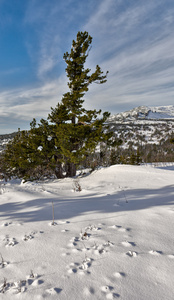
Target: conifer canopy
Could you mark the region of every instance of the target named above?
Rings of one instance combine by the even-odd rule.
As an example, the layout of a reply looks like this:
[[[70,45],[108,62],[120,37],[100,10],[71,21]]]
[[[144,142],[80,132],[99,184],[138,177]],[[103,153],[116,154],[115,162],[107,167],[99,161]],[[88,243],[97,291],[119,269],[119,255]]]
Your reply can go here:
[[[113,133],[107,130],[106,121],[110,114],[105,111],[101,116],[101,110],[88,110],[83,107],[84,100],[84,96],[92,83],[102,84],[106,82],[108,71],[104,74],[98,64],[93,73],[89,68],[85,68],[85,64],[91,48],[92,37],[86,32],[78,32],[76,39],[72,41],[72,46],[70,52],[66,52],[63,57],[66,64],[66,75],[67,73],[69,91],[63,95],[62,100],[58,102],[57,106],[51,109],[47,120],[42,119],[37,126],[35,118],[30,124],[30,130],[19,132],[13,141],[7,147],[4,158],[7,163],[8,169],[27,180],[36,179],[47,174],[53,173],[59,178],[66,176],[75,176],[77,167],[82,164],[86,159],[96,151],[96,148],[99,143],[104,143],[109,145],[113,145]]]

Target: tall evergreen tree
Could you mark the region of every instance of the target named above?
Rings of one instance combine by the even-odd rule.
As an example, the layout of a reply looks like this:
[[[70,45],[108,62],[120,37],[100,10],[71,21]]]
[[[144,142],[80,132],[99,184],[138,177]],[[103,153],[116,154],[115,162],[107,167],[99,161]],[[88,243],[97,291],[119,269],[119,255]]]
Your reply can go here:
[[[52,108],[47,120],[41,119],[40,124],[36,125],[36,119],[31,122],[29,131],[20,131],[13,141],[8,145],[4,155],[4,160],[8,169],[20,177],[27,179],[38,179],[43,175],[52,172],[59,178],[64,176],[63,171],[66,171],[66,176],[75,176],[77,167],[90,155],[95,152],[97,145],[101,142],[109,145],[114,144],[113,137],[113,133],[107,130],[106,121],[110,114],[105,111],[101,116],[101,110],[88,110],[83,107],[85,93],[88,91],[90,84],[95,83],[102,84],[106,82],[107,78],[107,72],[104,75],[100,67],[97,65],[93,74],[89,68],[85,68],[85,64],[91,47],[92,37],[86,32],[78,32],[76,40],[72,42],[72,47],[70,53],[66,52],[64,55],[64,59],[67,65],[66,70],[68,81],[69,92],[65,93],[62,99],[55,108]]]
[[[52,108],[48,118],[52,123],[56,124],[56,128],[55,132],[56,138],[56,145],[60,146],[62,153],[62,162],[66,163],[67,176],[74,176],[76,173],[76,167],[90,152],[94,151],[98,142],[103,141],[110,143],[112,138],[112,133],[105,133],[106,128],[104,124],[109,115],[106,111],[99,120],[97,116],[101,114],[101,110],[98,111],[94,110],[86,110],[83,106],[84,101],[83,97],[88,90],[90,85],[94,82],[101,84],[106,82],[107,72],[104,76],[100,68],[97,64],[95,71],[90,75],[91,70],[89,68],[85,68],[85,63],[89,54],[92,38],[87,32],[78,32],[76,40],[73,40],[70,53],[66,52],[64,55],[64,59],[67,65],[66,70],[68,81],[69,92],[64,94],[61,102],[54,109]]]

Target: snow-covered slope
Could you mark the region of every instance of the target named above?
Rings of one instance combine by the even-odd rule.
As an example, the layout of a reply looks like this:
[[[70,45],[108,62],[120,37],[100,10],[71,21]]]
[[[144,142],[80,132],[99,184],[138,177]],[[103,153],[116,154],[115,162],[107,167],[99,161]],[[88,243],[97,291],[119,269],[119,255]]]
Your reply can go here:
[[[174,119],[174,106],[172,105],[170,106],[165,106],[155,107],[151,107],[148,113],[147,118],[148,119]]]
[[[5,150],[5,148],[9,141],[10,142],[12,140],[17,133],[15,131],[14,133],[8,134],[4,134],[0,135],[0,153],[4,148]]]
[[[172,300],[174,293],[174,248],[173,243],[174,209],[174,170],[161,169],[157,169],[151,166],[130,166],[118,165],[98,170],[78,180],[83,191],[79,192],[74,191],[74,179],[67,178],[62,180],[47,181],[38,183],[30,182],[23,184],[19,181],[11,181],[6,184],[1,182],[0,193],[0,299],[5,300],[30,299],[73,300],[86,300],[90,299],[99,300],[110,299],[137,300]],[[52,225],[52,208],[54,208],[54,225]]]
[[[138,147],[146,146],[154,144],[154,145],[158,145],[158,149],[155,150],[162,153],[165,158],[167,152],[171,152],[171,147],[163,144],[173,138],[174,132],[174,106],[171,105],[169,106],[149,107],[143,106],[138,107],[126,112],[120,113],[112,116],[108,119],[108,123],[110,127],[110,129],[116,133],[118,137],[122,139],[123,143],[122,147],[127,148],[131,145],[136,149]],[[147,148],[142,151],[146,152]]]
[[[140,106],[133,109],[132,110],[116,114],[117,115],[112,115],[109,119],[109,121],[118,121],[123,120],[121,121],[132,120],[155,120],[174,119],[174,106],[172,105],[168,106],[150,107],[144,106]]]

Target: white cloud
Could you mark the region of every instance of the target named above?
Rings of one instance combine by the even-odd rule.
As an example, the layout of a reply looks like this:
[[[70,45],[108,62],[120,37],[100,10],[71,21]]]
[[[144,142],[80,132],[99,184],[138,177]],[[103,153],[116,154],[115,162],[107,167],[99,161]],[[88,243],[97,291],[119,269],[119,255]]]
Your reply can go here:
[[[55,107],[57,103],[61,100],[63,94],[66,90],[66,80],[64,75],[57,80],[52,81],[46,83],[42,86],[34,88],[30,88],[16,89],[8,91],[2,92],[0,94],[0,115],[7,118],[11,115],[12,116],[15,121],[19,118],[22,120],[30,121],[34,118],[47,118],[51,106]]]
[[[141,1],[104,0],[96,2],[87,22],[77,20],[77,24],[74,23],[75,18],[82,17],[84,13],[82,4],[72,7],[73,1],[47,1],[31,0],[28,4],[24,22],[26,26],[30,26],[35,34],[36,48],[34,48],[31,35],[26,42],[31,56],[35,65],[35,72],[38,78],[35,88],[27,88],[15,89],[0,93],[0,115],[6,117],[10,116],[15,121],[21,119],[29,121],[34,117],[42,118],[47,116],[51,106],[55,106],[67,89],[67,81],[62,63],[64,64],[62,57],[64,52],[71,47],[71,43],[73,28],[79,24],[79,30],[87,30],[93,38],[92,49],[85,65],[93,70],[98,63],[104,72],[109,70],[108,81],[105,85],[92,85],[85,97],[85,106],[91,108],[102,108],[102,110],[109,110],[114,114],[123,108],[127,109],[141,105],[165,105],[173,104],[174,98],[174,90],[173,86],[174,78],[174,16],[174,6],[170,5],[170,1]],[[55,81],[55,71],[60,77]],[[68,9],[71,3],[72,10]]]
[[[40,52],[38,64],[38,69],[37,73],[39,78],[42,79],[46,76],[48,72],[52,70],[57,64],[58,66],[58,61],[60,61],[61,51],[59,46],[60,42],[59,35],[48,37],[46,33],[45,33],[44,37],[41,39],[40,44]]]
[[[25,25],[30,26],[31,31],[33,28],[33,33],[34,34],[37,45],[36,49],[33,44],[31,47],[31,41],[33,37],[31,36],[28,37],[28,41],[26,44],[29,53],[32,59],[35,63],[36,73],[39,79],[44,80],[48,77],[47,75],[53,70],[60,60],[61,53],[60,46],[60,31],[57,27],[59,21],[54,19],[57,11],[59,7],[59,2],[58,4],[55,0],[53,5],[48,1],[42,2],[44,1],[37,1],[33,0],[29,2],[26,12],[24,20]]]
[[[120,110],[124,103],[133,107],[137,105],[154,105],[173,104],[174,98],[174,90],[173,86],[174,78],[174,35],[173,37],[174,25],[173,18],[174,12],[174,8],[169,10],[162,2],[154,2],[150,1],[142,2],[135,2],[136,6],[125,6],[125,9],[120,10],[119,4],[122,3],[111,0],[107,2],[103,1],[97,13],[91,17],[85,27],[91,34],[94,38],[93,42],[94,46],[91,50],[95,51],[90,62],[91,66],[95,64],[99,63],[103,70],[109,70],[108,82],[104,85],[96,88],[92,88],[89,96],[93,97],[92,100],[87,96],[89,103],[95,102],[98,108],[103,106],[107,109],[111,108],[113,113],[115,113]]]

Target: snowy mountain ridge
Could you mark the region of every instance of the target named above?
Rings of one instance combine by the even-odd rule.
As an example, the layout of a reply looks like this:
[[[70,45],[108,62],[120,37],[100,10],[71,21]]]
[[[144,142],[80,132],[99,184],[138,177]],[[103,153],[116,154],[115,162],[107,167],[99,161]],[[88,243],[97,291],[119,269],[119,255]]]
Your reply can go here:
[[[112,116],[108,119],[108,123],[111,130],[115,133],[117,137],[121,139],[123,143],[117,150],[117,157],[129,157],[130,153],[136,150],[141,148],[141,157],[144,162],[169,161],[174,161],[174,151],[173,146],[170,141],[174,136],[174,106],[170,105],[171,106],[166,106],[152,107],[142,106],[138,107],[126,112],[117,114]],[[118,159],[115,163],[119,163]]]
[[[174,105],[171,105],[167,106],[159,106],[155,107],[141,106],[137,107],[125,112],[118,113],[114,115],[110,116],[111,117],[107,120],[110,122],[117,121],[127,121],[146,120],[159,120],[174,119]]]

